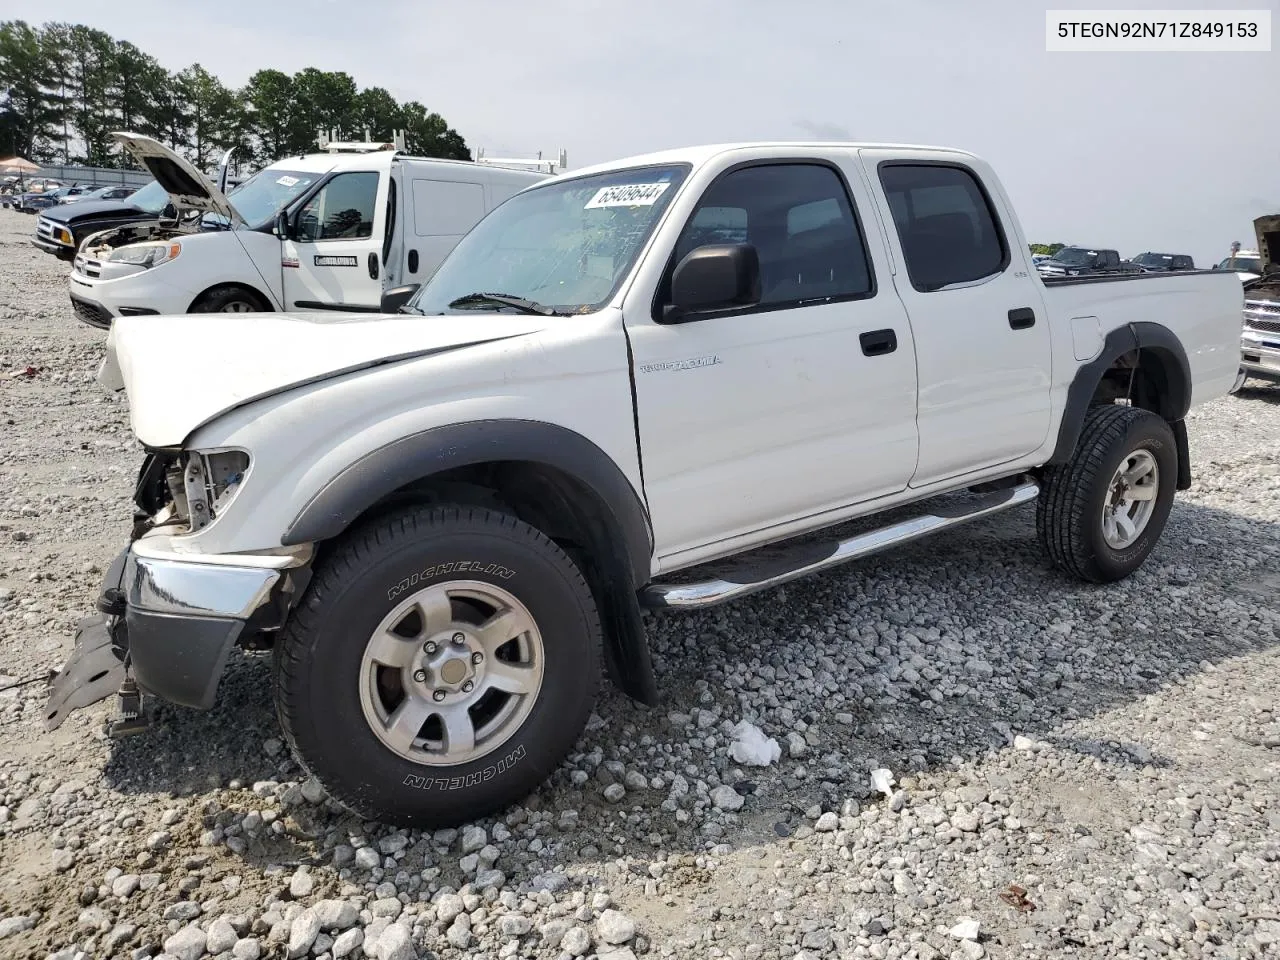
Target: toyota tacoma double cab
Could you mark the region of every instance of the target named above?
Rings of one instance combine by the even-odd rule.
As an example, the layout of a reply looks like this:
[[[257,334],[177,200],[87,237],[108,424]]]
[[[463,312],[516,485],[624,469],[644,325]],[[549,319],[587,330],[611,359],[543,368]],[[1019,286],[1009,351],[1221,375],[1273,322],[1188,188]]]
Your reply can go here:
[[[1207,273],[1041,279],[1005,190],[986,162],[961,150],[860,144],[753,143],[673,150],[563,174],[524,189],[483,217],[424,284],[385,291],[381,312],[118,318],[99,379],[127,394],[133,432],[147,451],[136,484],[134,527],[49,694],[46,722],[117,692],[116,736],[145,727],[150,699],[209,709],[236,648],[273,648],[277,719],[295,756],[338,802],[370,819],[420,826],[454,824],[504,808],[540,785],[577,742],[604,674],[643,704],[659,700],[641,608],[695,609],[723,602],[1036,500],[1035,529],[1051,564],[1084,582],[1109,583],[1133,573],[1157,545],[1176,491],[1192,484],[1184,417],[1190,407],[1225,394],[1236,376],[1243,290],[1234,275]]]

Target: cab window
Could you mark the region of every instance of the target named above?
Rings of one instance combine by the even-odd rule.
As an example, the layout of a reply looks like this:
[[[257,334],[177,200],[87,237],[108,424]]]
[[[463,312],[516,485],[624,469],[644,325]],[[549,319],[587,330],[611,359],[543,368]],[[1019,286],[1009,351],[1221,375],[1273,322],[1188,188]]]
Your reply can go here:
[[[301,242],[347,239],[366,239],[372,237],[379,177],[379,172],[364,171],[339,174],[328,181],[299,211],[295,236]]]

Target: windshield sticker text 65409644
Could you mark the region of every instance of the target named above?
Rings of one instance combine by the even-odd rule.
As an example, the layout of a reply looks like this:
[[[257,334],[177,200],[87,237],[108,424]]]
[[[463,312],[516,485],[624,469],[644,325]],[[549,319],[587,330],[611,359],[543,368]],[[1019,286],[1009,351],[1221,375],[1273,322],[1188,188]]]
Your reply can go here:
[[[628,184],[600,188],[583,209],[591,209],[622,206],[646,206],[654,204],[670,185],[668,182]]]

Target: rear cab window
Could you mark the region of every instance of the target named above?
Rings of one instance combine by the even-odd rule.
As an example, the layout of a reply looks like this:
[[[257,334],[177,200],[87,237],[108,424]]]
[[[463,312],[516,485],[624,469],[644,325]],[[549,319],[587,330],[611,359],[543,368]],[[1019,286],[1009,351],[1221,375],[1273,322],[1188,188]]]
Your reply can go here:
[[[878,173],[895,223],[910,282],[920,292],[938,291],[953,285],[977,282],[1002,273],[1010,263],[1009,245],[989,198],[975,174],[961,165],[891,160],[881,165]]]

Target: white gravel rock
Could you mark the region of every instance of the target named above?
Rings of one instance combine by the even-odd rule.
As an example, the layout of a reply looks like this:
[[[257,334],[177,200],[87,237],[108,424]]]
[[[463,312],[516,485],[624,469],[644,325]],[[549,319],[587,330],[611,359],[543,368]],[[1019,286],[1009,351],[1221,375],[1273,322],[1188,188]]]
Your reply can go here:
[[[625,943],[631,940],[635,933],[635,925],[631,918],[619,911],[612,909],[605,909],[596,922],[596,930],[599,937],[604,943],[616,945]]]
[[[412,941],[412,931],[403,924],[393,923],[384,930],[372,945],[372,953],[376,960],[417,960],[417,953]],[[369,952],[368,944],[365,952]]]
[[[359,910],[355,904],[347,900],[325,899],[317,902],[310,908],[319,922],[321,930],[326,932],[343,931],[355,925],[359,919]]]
[[[712,803],[717,809],[727,811],[738,811],[745,805],[745,798],[730,785],[722,785],[712,790],[710,794]]]
[[[590,949],[591,939],[587,930],[579,926],[572,926],[563,935],[560,942],[560,946],[564,953],[572,957],[581,957]]]
[[[177,960],[200,960],[206,951],[207,939],[205,932],[194,925],[186,925],[164,941],[164,952]]]
[[[0,940],[7,938],[34,928],[38,918],[34,915],[20,915],[0,919]]]
[[[289,958],[299,958],[309,952],[320,931],[320,921],[313,910],[304,910],[295,917],[290,924],[287,949]]]
[[[207,939],[206,948],[209,953],[216,955],[231,949],[238,942],[239,937],[234,927],[226,919],[218,919],[209,925],[207,932]]]

